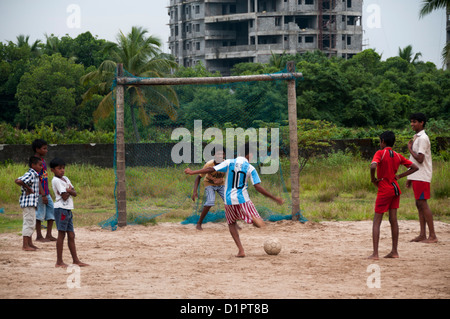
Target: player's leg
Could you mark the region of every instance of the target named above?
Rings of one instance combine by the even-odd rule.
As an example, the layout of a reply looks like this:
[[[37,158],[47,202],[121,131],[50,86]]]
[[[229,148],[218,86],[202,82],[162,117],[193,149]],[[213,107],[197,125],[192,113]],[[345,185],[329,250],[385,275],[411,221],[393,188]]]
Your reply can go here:
[[[245,257],[245,254],[244,249],[240,240],[239,232],[237,226],[236,222],[232,223],[234,224],[229,224],[229,230],[232,237],[235,243],[238,248],[238,254],[235,256],[238,257]]]
[[[383,213],[375,213],[374,216],[372,229],[373,249],[373,254],[367,258],[369,259],[373,259],[378,260],[379,257],[378,252],[379,241],[380,233],[380,228],[383,217]]]
[[[423,200],[416,200],[416,205],[419,211],[419,213],[422,217],[424,226],[423,227],[424,229],[422,234],[422,226],[421,228],[421,232],[420,236],[422,236],[420,242],[427,243],[435,243],[438,241],[435,233],[434,224],[432,213],[426,199],[421,199]],[[429,238],[426,238],[426,227],[428,227],[429,234]]]
[[[237,225],[237,221],[239,217],[239,213],[238,209],[239,205],[225,205],[225,213],[230,233],[235,243],[238,248],[238,253],[235,257],[245,257],[245,254],[244,249],[240,240],[239,233],[239,229]]]
[[[211,207],[215,205],[215,192],[213,186],[209,186],[205,187],[205,192],[206,200],[199,219],[197,223],[196,228],[198,230],[202,230],[202,224],[204,219],[209,211]]]
[[[392,242],[392,250],[389,254],[384,257],[387,258],[399,258],[399,255],[397,249],[398,245],[399,233],[399,228],[397,218],[397,209],[395,208],[390,208],[389,211],[389,220],[391,228]]]

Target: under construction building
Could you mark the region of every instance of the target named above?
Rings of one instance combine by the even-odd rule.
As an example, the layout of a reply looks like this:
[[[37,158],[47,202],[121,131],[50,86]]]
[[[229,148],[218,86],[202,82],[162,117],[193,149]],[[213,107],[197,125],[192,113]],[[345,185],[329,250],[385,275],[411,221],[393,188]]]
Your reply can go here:
[[[227,76],[234,64],[242,62],[255,62],[268,63],[272,54],[301,54],[307,51],[321,50],[328,55],[349,58],[362,50],[362,41],[363,35],[361,19],[362,15],[362,0],[171,0],[168,8],[170,32],[169,43],[170,52],[179,64],[188,67],[194,66],[201,61],[210,72],[218,71]]]

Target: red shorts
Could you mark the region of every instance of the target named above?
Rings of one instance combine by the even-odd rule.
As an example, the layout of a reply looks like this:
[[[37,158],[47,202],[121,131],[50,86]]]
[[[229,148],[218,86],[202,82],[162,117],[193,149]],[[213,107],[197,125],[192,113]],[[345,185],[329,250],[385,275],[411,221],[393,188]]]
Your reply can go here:
[[[430,183],[428,182],[422,181],[418,181],[412,180],[412,186],[415,198],[417,200],[426,199],[424,200],[430,199]]]
[[[252,225],[254,218],[261,218],[254,205],[251,201],[249,201],[242,204],[230,205],[225,205],[225,213],[228,224],[233,224],[238,220],[242,220]]]
[[[390,209],[397,209],[399,208],[400,196],[392,195],[388,195],[378,194],[376,199],[375,206],[375,213],[380,214],[382,214]]]

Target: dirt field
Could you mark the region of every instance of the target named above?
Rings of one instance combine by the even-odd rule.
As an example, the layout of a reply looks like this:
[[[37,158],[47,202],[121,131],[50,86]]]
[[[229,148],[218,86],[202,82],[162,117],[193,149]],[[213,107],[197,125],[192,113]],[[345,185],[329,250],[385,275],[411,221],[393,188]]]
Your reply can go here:
[[[383,259],[374,262],[365,258],[372,253],[371,230],[372,221],[304,223],[283,221],[268,224],[265,229],[258,229],[242,223],[241,238],[247,254],[247,258],[235,258],[237,250],[225,223],[206,223],[202,232],[196,231],[194,225],[184,225],[173,223],[162,223],[155,226],[128,226],[115,231],[105,230],[95,227],[75,229],[77,247],[80,259],[91,265],[80,270],[55,268],[56,255],[55,243],[35,243],[40,249],[35,252],[21,251],[21,237],[16,233],[0,234],[0,299],[46,298],[79,299],[115,298],[214,299],[266,299],[391,298],[448,299],[450,295],[450,224],[435,222],[439,242],[435,244],[412,243],[408,241],[418,235],[418,221],[400,221],[399,259]],[[278,256],[267,256],[262,247],[264,240],[271,236],[279,239],[284,247]],[[391,242],[389,222],[384,220],[382,224],[380,250],[381,257],[390,252]],[[367,278],[376,274],[367,269],[372,263],[379,266],[380,288],[368,288]],[[66,244],[63,256],[66,263],[72,262]],[[74,287],[77,282],[80,288]]]

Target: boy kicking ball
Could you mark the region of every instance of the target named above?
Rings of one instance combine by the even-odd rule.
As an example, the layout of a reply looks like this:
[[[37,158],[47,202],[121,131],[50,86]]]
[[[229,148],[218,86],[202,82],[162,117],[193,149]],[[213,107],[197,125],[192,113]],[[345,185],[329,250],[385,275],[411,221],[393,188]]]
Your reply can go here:
[[[255,168],[249,162],[254,157],[247,142],[237,158],[233,159],[228,159],[213,167],[209,167],[194,171],[188,168],[184,172],[191,175],[210,173],[216,171],[226,173],[225,188],[225,213],[230,233],[234,241],[238,248],[238,253],[235,257],[245,257],[244,249],[240,240],[238,229],[237,220],[242,220],[259,228],[264,227],[265,223],[260,216],[250,198],[247,190],[248,186],[248,180],[250,179],[256,190],[265,196],[270,198],[280,205],[284,202],[282,199],[274,196],[264,189],[261,185],[261,181]]]
[[[375,153],[370,167],[371,179],[372,183],[378,188],[377,196],[375,206],[375,213],[372,232],[373,240],[373,254],[367,258],[377,260],[378,258],[378,246],[380,234],[380,227],[383,217],[384,212],[389,212],[389,221],[391,225],[392,243],[392,251],[384,258],[398,258],[399,256],[397,249],[398,243],[399,231],[397,219],[397,210],[399,206],[401,192],[397,180],[418,171],[418,167],[409,160],[392,150],[395,140],[394,132],[386,131],[380,135],[380,150]],[[397,171],[400,165],[403,165],[409,169],[401,174],[397,175]],[[375,171],[377,176],[375,178]]]

